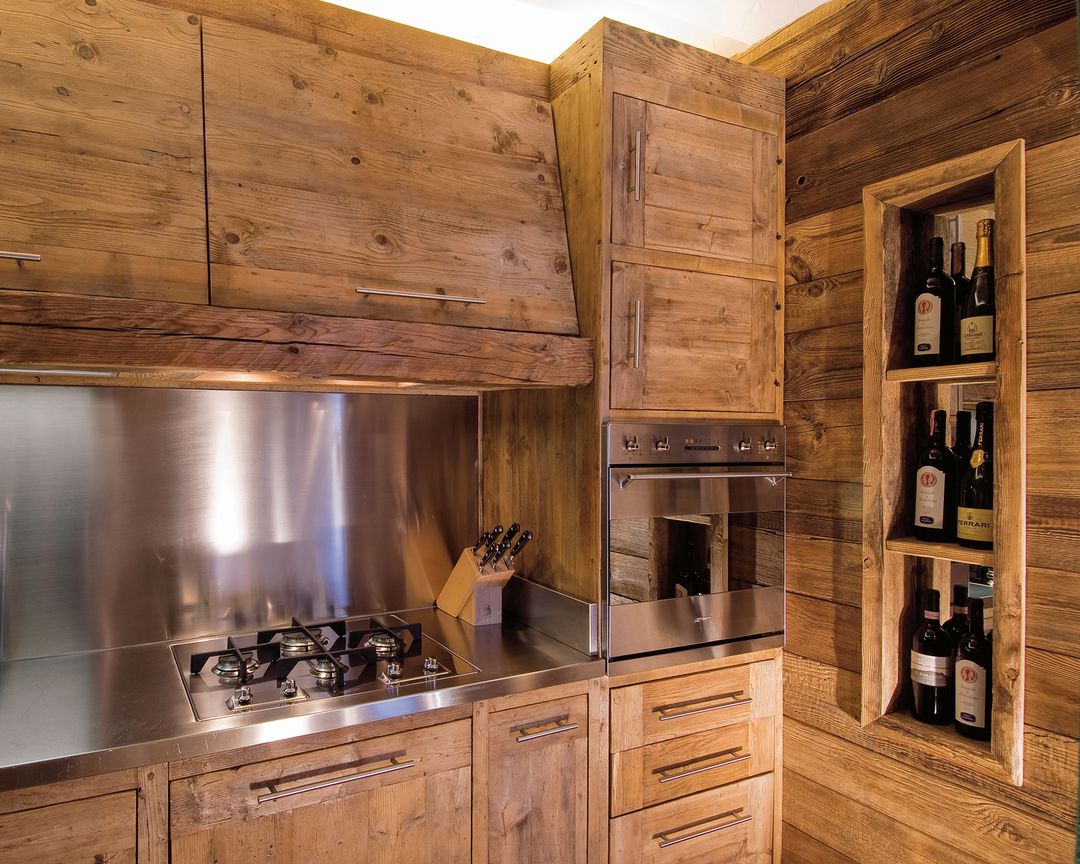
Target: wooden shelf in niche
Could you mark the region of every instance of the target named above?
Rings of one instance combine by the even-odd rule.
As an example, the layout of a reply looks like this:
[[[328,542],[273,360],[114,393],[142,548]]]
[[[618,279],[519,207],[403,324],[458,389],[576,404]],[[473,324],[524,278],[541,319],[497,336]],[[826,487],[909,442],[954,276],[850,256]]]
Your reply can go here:
[[[979,770],[1020,786],[1023,778],[1026,515],[1025,193],[1024,141],[1014,141],[878,183],[863,189],[864,232],[863,553],[861,719],[873,734],[910,737],[910,745],[947,764],[977,752]],[[966,741],[947,727],[924,727],[908,717],[910,640],[916,626],[919,588],[948,586],[953,561],[994,566],[994,698],[990,746]],[[995,219],[996,363],[909,369],[912,344],[911,295],[925,265],[927,238],[942,232],[943,214],[973,209],[975,205],[992,204]],[[957,404],[965,386],[985,394],[988,383],[994,396],[995,550],[983,552],[949,544],[925,544],[910,537],[914,513],[912,481],[920,434],[930,410]]]
[[[911,556],[920,557],[985,566],[994,566],[994,550],[981,550],[964,547],[957,544],[924,542],[913,537],[900,537],[887,540],[885,546],[887,551]]]

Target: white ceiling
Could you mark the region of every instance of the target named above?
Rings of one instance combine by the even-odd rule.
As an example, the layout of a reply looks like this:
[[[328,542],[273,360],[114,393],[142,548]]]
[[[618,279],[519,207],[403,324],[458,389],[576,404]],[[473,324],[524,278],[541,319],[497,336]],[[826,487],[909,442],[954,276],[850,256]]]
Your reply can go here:
[[[505,52],[548,63],[604,16],[728,56],[766,36],[821,4],[824,0],[451,0],[333,0],[336,4]]]

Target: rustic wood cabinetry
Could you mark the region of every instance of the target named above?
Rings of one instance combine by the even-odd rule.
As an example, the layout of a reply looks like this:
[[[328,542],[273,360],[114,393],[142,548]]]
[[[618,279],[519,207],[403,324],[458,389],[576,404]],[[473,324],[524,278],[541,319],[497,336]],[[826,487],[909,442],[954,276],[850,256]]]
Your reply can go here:
[[[221,305],[576,335],[578,327],[567,249],[551,108],[546,101],[400,63],[303,41],[225,21],[206,19],[204,26],[208,199],[212,301]],[[408,56],[402,28],[387,29],[386,38]]]
[[[720,668],[709,668],[709,664],[611,679],[610,697],[610,747],[611,753],[610,858],[611,862],[751,862],[763,864],[779,861],[779,748],[781,728],[781,660],[775,650],[748,664],[745,658],[733,658]]]
[[[206,241],[199,16],[128,0],[13,0],[0,8],[0,50],[4,95],[0,103],[0,171],[5,178],[0,198],[0,272],[0,288],[174,300],[195,303],[207,303]]]
[[[484,718],[477,723],[477,734],[483,736],[484,755],[478,752],[476,795],[473,808],[485,808],[486,830],[477,838],[487,847],[474,860],[492,863],[535,860],[539,857],[552,864],[583,864],[587,861],[589,696],[582,694],[510,707],[501,707],[521,700],[495,700]],[[543,700],[545,693],[529,694]]]
[[[176,780],[169,784],[172,864],[196,864],[211,860],[224,864],[246,864],[254,859],[298,863],[339,860],[348,850],[362,849],[373,860],[425,860],[435,862],[466,862],[470,860],[469,803],[470,799],[471,723],[467,719]]]

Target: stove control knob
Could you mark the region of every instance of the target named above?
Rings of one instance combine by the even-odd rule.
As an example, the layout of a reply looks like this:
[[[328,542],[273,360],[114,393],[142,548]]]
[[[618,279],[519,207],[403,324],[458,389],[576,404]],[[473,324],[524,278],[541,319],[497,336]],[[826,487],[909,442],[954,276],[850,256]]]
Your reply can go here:
[[[401,677],[403,673],[403,668],[400,662],[392,661],[386,665],[386,676],[388,679],[395,680]]]
[[[252,693],[250,687],[242,685],[234,689],[233,698],[234,705],[242,706],[249,705],[252,701]]]
[[[765,452],[774,452],[778,450],[779,445],[775,438],[770,437],[770,438],[763,442],[763,448]]]
[[[285,698],[291,698],[296,696],[298,692],[298,687],[295,681],[291,678],[287,678],[282,682],[281,689],[281,695]]]
[[[753,445],[752,440],[748,437],[740,440],[737,445],[737,450],[740,452],[751,452]]]
[[[631,436],[626,441],[624,446],[626,451],[630,453],[636,453],[640,451],[640,444],[638,443],[637,436]]]
[[[656,441],[655,446],[656,453],[665,453],[670,451],[670,444],[667,436],[663,436]]]
[[[423,668],[426,673],[437,673],[440,669],[440,665],[438,661],[435,657],[426,657],[423,662]]]

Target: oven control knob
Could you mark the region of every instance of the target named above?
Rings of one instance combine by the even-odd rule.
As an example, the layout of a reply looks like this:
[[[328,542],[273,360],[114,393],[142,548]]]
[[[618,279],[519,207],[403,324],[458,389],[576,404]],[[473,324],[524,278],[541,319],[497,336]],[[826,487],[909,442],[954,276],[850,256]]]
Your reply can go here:
[[[285,698],[291,698],[296,696],[298,692],[298,687],[294,679],[290,678],[286,678],[281,685],[281,695]]]
[[[763,442],[763,448],[765,452],[774,452],[778,450],[779,445],[775,438],[770,437],[770,438]]]
[[[655,444],[655,450],[660,453],[665,453],[670,451],[670,445],[668,437],[665,436],[658,439]]]
[[[249,705],[252,701],[252,693],[250,687],[242,685],[234,689],[233,698],[234,705],[242,706]]]
[[[738,452],[750,452],[753,446],[752,439],[748,438],[743,438],[738,442],[737,447]]]
[[[400,662],[392,661],[387,664],[385,672],[387,679],[395,680],[401,677],[403,673],[403,668]]]
[[[440,669],[440,665],[438,661],[435,657],[426,657],[423,662],[423,668],[426,673],[437,673]]]
[[[637,439],[637,436],[630,436],[625,443],[625,450],[630,453],[636,453],[640,451],[640,446]]]

